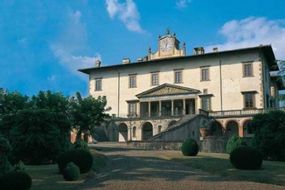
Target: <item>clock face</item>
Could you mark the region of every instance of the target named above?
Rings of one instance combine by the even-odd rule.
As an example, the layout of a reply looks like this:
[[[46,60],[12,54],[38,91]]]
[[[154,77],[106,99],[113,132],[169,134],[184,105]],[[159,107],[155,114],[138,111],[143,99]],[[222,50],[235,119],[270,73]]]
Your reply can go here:
[[[166,38],[162,40],[160,44],[160,49],[163,53],[164,52],[172,50],[173,46],[173,42],[170,38]]]

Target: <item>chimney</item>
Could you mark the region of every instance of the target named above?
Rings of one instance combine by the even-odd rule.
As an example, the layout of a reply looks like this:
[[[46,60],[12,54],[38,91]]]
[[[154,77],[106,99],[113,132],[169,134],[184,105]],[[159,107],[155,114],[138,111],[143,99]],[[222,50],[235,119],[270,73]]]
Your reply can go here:
[[[101,65],[101,60],[96,60],[95,63],[95,67],[100,67]]]
[[[122,63],[123,64],[129,64],[131,62],[129,58],[123,58]]]
[[[218,52],[218,50],[219,52],[218,47],[214,47],[213,50],[213,52]]]
[[[205,53],[204,48],[202,47],[197,47],[195,48],[194,49],[194,55],[201,55]]]

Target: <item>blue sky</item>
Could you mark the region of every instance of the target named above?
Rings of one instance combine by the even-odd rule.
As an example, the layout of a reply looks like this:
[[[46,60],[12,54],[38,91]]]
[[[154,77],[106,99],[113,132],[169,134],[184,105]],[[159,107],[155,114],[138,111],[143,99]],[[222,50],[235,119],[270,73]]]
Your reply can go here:
[[[67,95],[73,95],[77,90],[86,95],[88,77],[78,72],[77,69],[94,66],[95,60],[101,58],[103,65],[121,63],[122,58],[127,57],[134,61],[139,57],[146,55],[148,47],[156,48],[158,35],[164,34],[167,27],[176,33],[179,39],[187,44],[187,53],[191,54],[193,46],[205,46],[207,51],[216,46],[222,49],[231,49],[262,44],[272,44],[276,55],[277,59],[285,59],[285,0],[241,0],[237,1],[223,0],[103,0],[60,0],[56,1],[44,0],[1,0],[0,7],[0,87],[30,95],[36,93],[40,90],[47,90],[60,91]]]

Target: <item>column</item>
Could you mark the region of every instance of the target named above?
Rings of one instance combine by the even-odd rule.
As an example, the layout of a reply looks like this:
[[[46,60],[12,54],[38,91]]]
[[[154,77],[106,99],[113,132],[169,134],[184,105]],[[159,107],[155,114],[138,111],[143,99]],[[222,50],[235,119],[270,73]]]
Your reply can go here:
[[[151,102],[148,102],[148,116],[151,117]]]
[[[187,100],[183,99],[183,113],[181,114],[186,115],[186,101]]]
[[[171,100],[171,116],[174,116],[174,100]]]
[[[159,99],[159,116],[160,118],[162,114],[161,111],[161,101]]]
[[[141,109],[140,111],[141,107],[140,105],[142,104],[139,102],[138,101],[136,110],[137,112],[137,117],[140,117],[140,113]]]

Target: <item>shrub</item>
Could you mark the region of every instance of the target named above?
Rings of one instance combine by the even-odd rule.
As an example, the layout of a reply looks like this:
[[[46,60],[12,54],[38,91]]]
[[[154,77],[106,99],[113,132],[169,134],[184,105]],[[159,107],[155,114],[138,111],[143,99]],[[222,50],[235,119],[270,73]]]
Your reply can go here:
[[[26,169],[26,167],[22,161],[19,161],[18,163],[14,165],[14,171],[25,171]]]
[[[1,178],[0,179],[0,187],[6,190],[29,190],[32,184],[32,180],[30,176],[26,173],[21,171],[14,171],[8,173]]]
[[[256,148],[245,146],[240,146],[233,150],[230,154],[230,160],[233,165],[238,169],[252,170],[259,169],[261,168],[262,164],[262,159],[263,157],[260,151],[259,152]]]
[[[11,147],[9,142],[5,137],[0,134],[0,155],[6,155],[6,157],[11,150]]]
[[[255,133],[255,144],[259,151],[261,151],[265,159],[277,160],[281,161],[285,161],[285,145],[284,147],[285,141],[285,112],[283,111],[273,111],[268,113],[255,115],[252,121],[252,126],[255,130],[254,135]]]
[[[66,166],[62,173],[65,180],[68,181],[74,181],[79,179],[80,173],[79,167],[72,162],[69,162]]]
[[[0,177],[3,176],[12,170],[13,168],[7,157],[8,156],[0,156]]]
[[[238,135],[233,135],[232,138],[231,136],[227,142],[226,147],[226,152],[230,154],[232,151],[238,147],[245,145],[246,145],[246,144],[241,137],[236,136]]]
[[[62,173],[67,164],[67,163],[72,162],[76,164],[79,168],[80,169],[80,173],[84,173],[88,172],[91,168],[93,163],[93,157],[89,151],[77,149],[74,149],[61,154],[58,158],[57,161],[59,172]]]
[[[183,142],[181,150],[182,150],[183,155],[188,156],[196,156],[198,154],[199,148],[197,142],[193,139],[189,139],[191,138],[187,139]]]
[[[77,140],[73,145],[74,150],[75,149],[79,149],[89,151],[89,149],[88,145],[85,141],[81,140]]]

